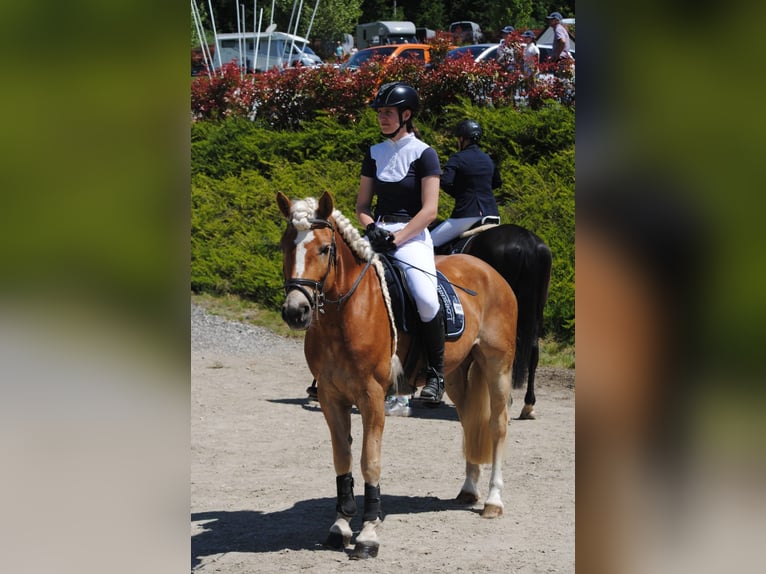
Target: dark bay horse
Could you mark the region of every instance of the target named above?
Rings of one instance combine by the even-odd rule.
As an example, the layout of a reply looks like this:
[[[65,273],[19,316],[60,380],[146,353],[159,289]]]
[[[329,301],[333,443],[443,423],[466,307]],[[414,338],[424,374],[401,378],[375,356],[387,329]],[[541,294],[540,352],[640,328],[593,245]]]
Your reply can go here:
[[[534,389],[535,376],[539,358],[539,339],[542,335],[544,306],[547,300],[552,266],[551,250],[540,237],[523,227],[513,224],[502,224],[468,231],[468,235],[437,249],[439,253],[467,253],[486,261],[503,276],[516,294],[518,305],[518,318],[515,357],[512,378],[513,388],[522,388],[526,380],[527,388],[519,419],[535,419],[534,408],[536,400]]]
[[[416,375],[405,381],[402,363],[412,337],[397,331],[379,257],[343,214],[336,210],[330,194],[293,202],[280,192],[276,200],[288,223],[281,241],[286,297],[282,310],[283,319],[292,329],[306,329],[304,350],[309,368],[318,382],[318,399],[331,436],[337,493],[336,520],[330,529],[327,544],[344,550],[353,537],[350,523],[357,510],[353,492],[351,436],[351,409],[355,404],[361,415],[363,430],[361,469],[364,480],[363,527],[357,536],[351,558],[376,557],[379,546],[377,529],[381,522],[380,478],[381,474],[381,444],[385,421],[384,399],[391,385],[399,392],[425,383]],[[466,477],[457,500],[470,506],[478,502],[481,464],[493,464],[482,516],[490,518],[503,514],[502,473],[508,418],[507,409],[516,336],[516,298],[510,286],[492,267],[473,256],[459,255],[437,258],[437,267],[451,282],[476,292],[460,296],[466,323],[461,337],[445,344],[445,379],[447,396],[454,402],[463,430]]]

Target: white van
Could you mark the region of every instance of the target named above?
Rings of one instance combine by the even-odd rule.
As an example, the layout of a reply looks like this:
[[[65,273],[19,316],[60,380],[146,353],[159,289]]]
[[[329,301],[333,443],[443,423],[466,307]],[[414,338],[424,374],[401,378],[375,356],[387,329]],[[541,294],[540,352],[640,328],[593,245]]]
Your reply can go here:
[[[307,67],[317,67],[323,65],[321,58],[308,46],[308,39],[282,32],[258,33],[226,33],[218,35],[218,42],[222,64],[234,61],[244,64],[248,72],[261,72],[276,67],[281,68],[294,66],[298,63]],[[216,68],[220,67],[218,57],[214,54],[213,59]]]
[[[418,43],[415,24],[409,21],[380,21],[369,23],[356,25],[356,45],[359,50],[372,46],[391,44]]]

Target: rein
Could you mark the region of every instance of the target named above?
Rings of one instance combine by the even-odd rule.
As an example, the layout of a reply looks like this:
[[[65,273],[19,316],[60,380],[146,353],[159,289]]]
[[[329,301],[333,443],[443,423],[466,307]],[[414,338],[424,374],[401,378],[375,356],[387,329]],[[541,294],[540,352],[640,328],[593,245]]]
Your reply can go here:
[[[407,262],[397,258],[389,254],[389,258],[393,260],[408,266],[425,274],[434,277],[438,277],[437,275]],[[476,296],[477,292],[472,290],[468,288],[457,284],[447,279],[447,282],[454,287],[459,289],[463,291],[472,296]]]
[[[372,263],[372,259],[367,260],[366,264],[349,291],[345,294],[340,294],[337,300],[327,299],[324,292],[324,283],[332,267],[337,267],[336,230],[332,223],[328,220],[312,218],[308,220],[312,225],[311,229],[328,228],[333,232],[327,269],[319,281],[299,278],[291,278],[285,281],[284,285],[285,293],[289,294],[293,289],[301,292],[309,302],[310,306],[318,312],[324,314],[324,302],[337,304],[338,308],[353,295]],[[308,287],[314,292],[312,293],[303,287]]]

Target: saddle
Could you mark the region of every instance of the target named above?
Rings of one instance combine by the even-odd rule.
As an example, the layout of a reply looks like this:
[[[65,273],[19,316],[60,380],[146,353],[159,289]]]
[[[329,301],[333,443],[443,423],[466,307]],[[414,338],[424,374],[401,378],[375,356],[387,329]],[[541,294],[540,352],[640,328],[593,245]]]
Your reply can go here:
[[[477,222],[470,228],[451,241],[435,249],[436,254],[447,255],[463,253],[471,241],[480,233],[491,228],[498,226],[500,223],[500,218],[497,216],[486,216]]]
[[[417,333],[417,310],[402,269],[395,265],[387,254],[378,254],[383,265],[385,278],[391,299],[395,322],[398,329],[411,335]],[[437,270],[437,290],[440,300],[440,306],[444,314],[445,334],[445,340],[457,340],[462,334],[465,327],[464,314],[460,300],[453,286],[443,274]]]

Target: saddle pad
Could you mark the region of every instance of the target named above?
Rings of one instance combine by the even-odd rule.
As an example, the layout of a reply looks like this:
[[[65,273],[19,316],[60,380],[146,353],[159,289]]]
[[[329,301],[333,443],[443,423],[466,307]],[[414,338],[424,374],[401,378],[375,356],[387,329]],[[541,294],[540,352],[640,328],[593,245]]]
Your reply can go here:
[[[445,330],[445,335],[448,340],[458,339],[463,332],[465,327],[465,320],[462,305],[458,296],[453,286],[441,272],[437,270],[437,291],[440,297],[444,314]]]

